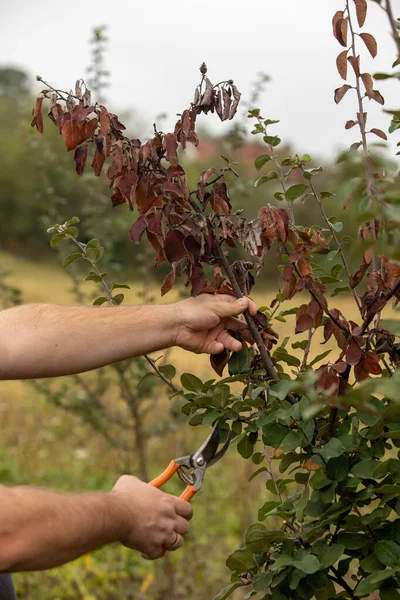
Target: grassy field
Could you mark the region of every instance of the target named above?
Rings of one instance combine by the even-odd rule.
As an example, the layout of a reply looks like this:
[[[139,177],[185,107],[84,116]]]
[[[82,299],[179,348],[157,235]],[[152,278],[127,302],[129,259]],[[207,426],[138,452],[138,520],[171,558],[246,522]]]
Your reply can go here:
[[[147,563],[135,553],[118,546],[110,546],[58,569],[41,573],[16,575],[15,579],[20,599],[45,600],[71,599],[90,600],[125,598],[164,600],[181,599],[210,600],[229,580],[229,572],[224,565],[226,557],[241,543],[246,526],[258,519],[256,509],[267,496],[258,479],[249,483],[248,478],[256,467],[233,451],[207,474],[206,486],[194,501],[195,514],[185,548],[162,561]],[[0,474],[4,484],[27,484],[65,491],[79,491],[110,488],[120,474],[120,452],[74,414],[68,413],[53,404],[29,382],[3,381],[0,385]],[[70,303],[74,301],[69,277],[55,264],[29,262],[3,252],[0,256],[2,269],[11,272],[7,281],[21,288],[24,302]],[[152,477],[165,467],[167,461],[194,446],[208,430],[193,430],[184,422],[162,436],[156,436],[148,441],[149,471]],[[177,367],[178,373],[189,370],[205,380],[212,377],[208,356],[194,355],[179,349],[173,349],[167,359]],[[148,417],[149,427],[172,413],[167,390],[161,387],[156,409]],[[347,317],[357,320],[357,315],[349,301],[335,298],[334,306],[345,312]],[[141,287],[134,281],[126,295],[126,303],[139,303]],[[280,337],[293,334],[293,316],[285,323],[277,323]],[[274,295],[270,294],[254,294],[257,305],[267,305]],[[162,302],[172,302],[179,297],[172,291]],[[322,352],[328,348],[317,344],[312,356]],[[179,493],[179,483],[174,482],[170,492]],[[244,597],[242,592],[236,598]]]

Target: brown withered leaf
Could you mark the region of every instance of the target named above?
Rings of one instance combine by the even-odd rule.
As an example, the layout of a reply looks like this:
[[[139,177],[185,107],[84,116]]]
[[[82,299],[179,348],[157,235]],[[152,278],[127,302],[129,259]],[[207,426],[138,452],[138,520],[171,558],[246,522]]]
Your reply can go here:
[[[76,171],[78,175],[82,176],[84,171],[86,161],[88,152],[88,144],[84,144],[84,145],[77,147],[74,154],[74,158],[76,165]]]
[[[338,22],[340,22],[344,17],[344,11],[337,11],[334,15],[332,19],[332,23],[333,33],[336,39],[337,39],[337,35],[336,32]]]
[[[95,118],[83,122],[81,126],[81,137],[80,141],[81,143],[88,140],[91,138],[98,126],[98,122],[97,118]]]
[[[382,370],[379,364],[379,358],[376,354],[370,353],[369,353],[365,359],[363,363],[363,369],[367,371],[370,374],[376,375],[380,375],[382,371]]]
[[[366,263],[363,263],[354,275],[350,277],[350,281],[349,281],[351,289],[353,289],[359,285],[368,270],[370,262]]]
[[[346,84],[336,89],[334,93],[334,100],[337,105],[343,98],[348,91],[348,90],[352,88],[352,86]]]
[[[368,73],[364,73],[360,75],[363,82],[367,96],[370,97],[373,91],[373,81],[371,75]]]
[[[132,224],[130,228],[129,233],[131,239],[135,244],[139,244],[147,225],[145,218],[145,215],[140,215],[136,221]]]
[[[165,255],[170,263],[178,262],[187,256],[187,251],[183,245],[183,241],[185,237],[181,231],[175,229],[167,231],[165,242]]]
[[[355,342],[351,342],[346,351],[346,360],[347,364],[352,365],[357,365],[360,361],[363,354],[362,350],[359,345]]]
[[[373,58],[375,58],[377,54],[378,50],[376,39],[370,34],[368,33],[361,33],[360,36],[363,40],[368,50]]]
[[[162,207],[163,195],[154,195],[154,189],[150,187],[150,182],[146,175],[143,175],[138,184],[136,190],[136,203],[140,214],[147,213],[152,207],[160,208]]]
[[[345,129],[347,129],[347,130],[352,128],[353,127],[357,124],[357,122],[353,120],[348,120],[350,121],[347,121],[345,125]]]
[[[117,204],[122,204],[121,200],[129,205],[130,210],[133,210],[134,206],[133,204],[136,193],[136,188],[138,177],[136,173],[129,173],[119,177],[116,177],[114,181],[113,200],[117,200]]]
[[[226,184],[224,182],[220,183],[217,182],[213,185],[211,194],[209,198],[210,204],[212,208],[217,215],[223,215],[229,216],[231,212],[231,208],[230,201]]]
[[[215,110],[217,114],[221,121],[223,120],[223,108],[222,97],[222,93],[221,89],[219,89],[216,95],[215,104]]]
[[[222,121],[229,119],[230,112],[231,108],[231,96],[229,90],[224,87],[222,88],[223,104],[223,110]]]
[[[359,26],[362,27],[364,24],[366,18],[367,12],[367,0],[354,0],[354,2],[356,9],[356,13]]]
[[[92,163],[91,165],[93,169],[96,176],[100,176],[105,159],[105,155],[104,152],[100,151],[96,148],[95,154],[93,158]]]
[[[166,151],[166,157],[167,161],[171,163],[174,166],[178,166],[178,160],[177,151],[178,145],[177,136],[172,133],[167,133],[164,137],[163,144]]]
[[[304,276],[312,274],[313,272],[310,262],[310,260],[302,258],[300,258],[297,264],[297,266],[301,276],[304,277]]]
[[[81,129],[79,125],[72,119],[70,113],[64,114],[64,119],[63,123],[61,127],[61,134],[67,147],[68,151],[74,150],[79,144],[81,140]]]
[[[346,45],[345,41],[343,37],[341,26],[344,19],[344,12],[342,11],[337,11],[334,16],[332,20],[333,32],[334,36],[340,44],[344,46]]]
[[[233,83],[231,86],[233,97],[233,101],[230,109],[229,120],[233,119],[237,111],[238,106],[240,101],[241,95],[237,88]]]
[[[107,109],[103,106],[100,106],[100,131],[101,135],[105,136],[109,133],[110,129],[110,120]]]
[[[207,287],[208,283],[204,273],[203,267],[202,267],[201,263],[197,263],[191,266],[191,272],[190,270],[189,280],[192,286],[191,289],[191,296],[194,297],[198,296],[203,290]]]
[[[353,69],[356,76],[356,77],[360,77],[361,73],[360,72],[360,56],[355,56],[357,57],[351,56],[350,55],[347,59],[348,61],[351,65]]]
[[[350,150],[354,151],[358,150],[358,149],[362,144],[362,142],[356,142],[352,144],[351,143]]]
[[[210,355],[210,362],[211,366],[216,373],[221,377],[225,368],[228,363],[230,357],[230,353],[225,348],[221,353],[214,355]]]
[[[31,123],[32,128],[33,127],[37,126],[36,127],[39,133],[43,134],[43,127],[42,106],[44,98],[43,96],[40,96],[36,98],[35,106],[32,111],[33,119]]]
[[[378,103],[382,105],[384,105],[385,101],[384,98],[381,93],[377,90],[373,90],[371,97],[371,99],[375,100]]]
[[[191,125],[190,113],[189,110],[185,110],[182,114],[181,117],[181,127],[183,134],[187,137],[189,136]]]
[[[154,270],[158,270],[159,266],[165,261],[165,257],[164,250],[159,237],[153,233],[146,230],[146,234],[148,239],[156,253],[156,262]]]
[[[309,315],[305,313],[298,315],[298,318],[296,314],[296,324],[295,333],[301,333],[311,329],[314,325],[314,321],[312,317]]]
[[[175,264],[172,265],[173,268],[167,275],[164,280],[162,284],[161,291],[161,296],[163,296],[171,290],[175,282],[176,277]]]
[[[382,139],[386,140],[388,139],[386,133],[385,133],[381,130],[376,128],[372,128],[370,131],[371,133],[375,133],[374,134]]]
[[[340,36],[342,40],[342,42],[340,42],[343,46],[347,46],[348,23],[348,18],[346,17],[341,20],[340,25]]]
[[[347,54],[348,50],[344,50],[337,56],[336,63],[337,69],[339,73],[339,74],[345,81],[347,78]]]

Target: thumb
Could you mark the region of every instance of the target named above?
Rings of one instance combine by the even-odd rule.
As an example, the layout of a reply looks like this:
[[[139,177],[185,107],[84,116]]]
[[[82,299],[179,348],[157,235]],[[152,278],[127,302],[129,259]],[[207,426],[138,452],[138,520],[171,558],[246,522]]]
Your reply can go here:
[[[227,317],[236,316],[243,313],[246,309],[250,308],[250,303],[254,304],[249,298],[245,297],[233,300],[232,296],[220,296],[223,301],[220,306],[222,314],[219,316],[223,317]]]

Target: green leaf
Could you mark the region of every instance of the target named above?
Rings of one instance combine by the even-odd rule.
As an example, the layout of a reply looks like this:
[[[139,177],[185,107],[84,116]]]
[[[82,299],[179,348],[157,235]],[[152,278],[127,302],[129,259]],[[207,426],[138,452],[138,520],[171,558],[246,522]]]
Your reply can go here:
[[[282,504],[278,501],[268,501],[264,503],[264,504],[259,510],[258,514],[258,518],[260,521],[265,520],[269,513]]]
[[[264,142],[274,147],[278,146],[280,144],[281,140],[278,136],[273,136],[265,135],[263,138]]]
[[[176,374],[176,368],[172,365],[170,364],[166,364],[168,365],[162,365],[158,367],[159,371],[169,379],[171,380]]]
[[[315,448],[313,452],[320,454],[326,460],[342,455],[344,451],[344,449],[340,441],[336,438],[331,438],[325,445],[322,449]]]
[[[400,546],[396,542],[389,540],[383,540],[376,543],[374,548],[374,552],[379,561],[386,566],[393,567],[398,567],[400,563]]]
[[[253,578],[252,582],[254,591],[261,593],[265,592],[270,582],[272,575],[271,573],[264,573],[258,572]]]
[[[56,246],[60,240],[61,240],[66,237],[65,236],[63,233],[58,233],[50,239],[50,245],[52,248]]]
[[[103,277],[100,275],[94,272],[90,272],[84,279],[86,281],[90,281],[99,282],[103,280]]]
[[[78,236],[79,232],[77,228],[75,227],[68,227],[64,229],[63,233],[72,237],[75,239]]]
[[[302,441],[303,443],[304,437],[303,432],[299,430],[297,431],[291,431],[286,435],[281,444],[282,449],[285,453],[296,449],[301,446]]]
[[[320,567],[320,563],[317,557],[311,554],[308,554],[303,557],[299,559],[294,561],[293,565],[298,569],[304,573],[308,574],[312,574],[318,571]]]
[[[74,253],[65,257],[64,261],[63,262],[63,268],[65,268],[77,260],[83,258],[83,255],[80,253]]]
[[[97,239],[91,239],[86,245],[86,247],[93,248],[97,248],[97,249],[101,247],[100,241]]]
[[[328,350],[320,354],[314,358],[308,366],[311,367],[318,362],[327,356],[332,352],[332,350]]]
[[[239,453],[242,457],[246,459],[250,458],[253,453],[254,449],[254,444],[252,444],[249,438],[249,436],[245,435],[240,441],[237,445],[237,449]]]
[[[278,361],[282,361],[289,365],[290,366],[296,366],[296,367],[300,366],[301,362],[297,357],[291,355],[281,346],[277,348],[273,354],[274,359]]]
[[[313,550],[317,556],[320,562],[320,569],[322,570],[334,565],[340,558],[343,554],[345,549],[344,545],[340,544],[324,545],[323,544],[313,547]]]
[[[292,186],[285,192],[285,196],[287,201],[291,202],[295,200],[304,194],[305,191],[309,189],[309,186],[308,186],[304,184],[297,184]]]
[[[327,464],[326,469],[326,473],[328,477],[332,480],[340,482],[345,480],[349,473],[349,469],[348,458],[344,455],[338,457],[330,459]]]
[[[85,253],[86,257],[91,261],[95,263],[99,261],[102,257],[104,253],[104,248],[102,247],[98,248],[92,247],[87,247]]]
[[[304,154],[301,156],[301,160],[304,164],[308,164],[312,162],[312,157],[308,154]]]
[[[125,296],[123,295],[125,294],[118,294],[114,296],[113,297],[113,302],[118,305],[120,305],[123,301]]]
[[[95,305],[96,306],[101,305],[109,301],[110,300],[106,297],[104,296],[100,297],[99,297],[94,300],[93,305]]]
[[[248,548],[244,548],[246,549],[237,550],[229,556],[226,562],[226,566],[233,571],[248,571],[253,565],[253,552]]]
[[[203,384],[201,380],[193,374],[189,373],[183,373],[180,379],[182,387],[190,391],[198,393],[202,393]]]
[[[320,194],[320,198],[323,199],[328,198],[333,196],[334,194],[328,191],[322,191]]]
[[[332,228],[337,232],[338,232],[342,231],[343,227],[343,223],[341,222],[337,222],[333,224],[332,223]]]
[[[226,600],[233,592],[239,588],[247,584],[245,584],[241,582],[234,582],[222,589],[220,593],[215,596],[213,600]]]
[[[343,545],[346,549],[355,550],[360,549],[366,546],[369,542],[369,537],[363,534],[340,532],[337,537],[338,542]]]
[[[80,219],[77,217],[75,216],[73,217],[64,224],[68,227],[75,224],[80,223]]]
[[[233,352],[228,362],[228,369],[231,374],[239,374],[245,372],[247,367],[248,359],[248,349],[246,344],[244,344],[239,352]]]
[[[371,593],[379,588],[381,582],[391,577],[397,573],[392,570],[386,570],[377,573],[375,572],[368,576],[362,581],[357,586],[353,592],[356,597],[364,596]]]
[[[258,187],[263,184],[273,180],[277,180],[278,176],[276,172],[275,171],[271,171],[266,175],[264,175],[255,181],[254,186],[254,187]]]
[[[130,286],[126,284],[121,284],[117,283],[112,285],[112,290],[119,289],[130,289]]]
[[[279,447],[282,441],[288,433],[288,428],[284,426],[274,422],[266,424],[262,428],[262,435],[264,443],[268,446],[275,448],[275,449]]]
[[[264,154],[257,157],[254,162],[254,165],[257,171],[259,171],[265,164],[271,160],[271,156],[266,154]]]
[[[355,464],[351,469],[351,473],[355,476],[361,479],[369,479],[373,478],[374,469],[379,465],[378,461],[370,459],[371,460],[363,460]]]

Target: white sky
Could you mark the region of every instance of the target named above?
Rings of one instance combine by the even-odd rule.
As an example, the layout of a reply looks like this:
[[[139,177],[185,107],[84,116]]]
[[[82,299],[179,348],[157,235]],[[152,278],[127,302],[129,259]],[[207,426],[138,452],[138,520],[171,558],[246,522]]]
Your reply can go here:
[[[112,72],[111,88],[107,92],[107,106],[111,111],[134,110],[139,118],[150,125],[158,113],[165,112],[171,117],[163,125],[164,130],[175,122],[174,115],[187,107],[199,78],[198,68],[203,60],[207,63],[212,83],[232,77],[246,99],[258,71],[267,72],[273,78],[260,105],[263,116],[282,120],[273,132],[293,143],[295,150],[327,156],[358,139],[356,128],[347,132],[343,129],[345,121],[355,117],[355,104],[350,92],[337,107],[333,101],[333,90],[344,83],[336,72],[335,61],[337,54],[343,49],[332,36],[331,20],[335,11],[343,8],[344,0],[172,0],[124,0],[64,3],[50,0],[0,0],[0,66],[12,65],[40,75],[55,86],[64,89],[72,87],[76,79],[86,75],[85,69],[89,63],[89,37],[93,26],[107,24],[110,41],[106,67]],[[359,40],[362,57],[362,71],[388,71],[396,55],[385,14],[375,2],[368,2],[369,12],[363,31],[371,33],[378,39],[378,56],[373,62]],[[400,108],[400,82],[390,80],[378,83],[388,108]],[[381,107],[374,102],[367,106],[369,126],[388,130],[389,116],[381,114]],[[210,115],[203,120],[210,129],[221,131],[216,115]],[[392,0],[395,15],[400,17],[400,0]],[[394,133],[391,144],[393,150],[400,136]],[[35,82],[35,86],[39,92],[41,85]]]

